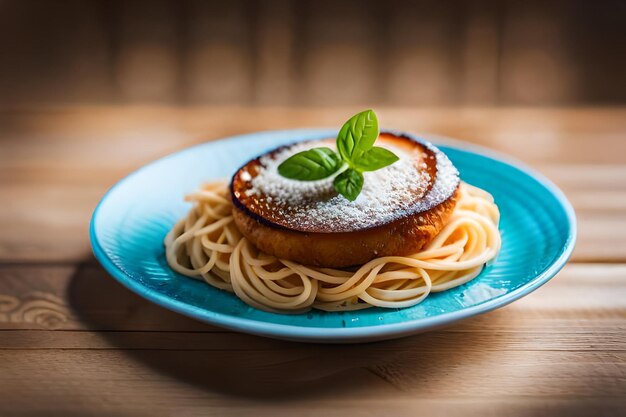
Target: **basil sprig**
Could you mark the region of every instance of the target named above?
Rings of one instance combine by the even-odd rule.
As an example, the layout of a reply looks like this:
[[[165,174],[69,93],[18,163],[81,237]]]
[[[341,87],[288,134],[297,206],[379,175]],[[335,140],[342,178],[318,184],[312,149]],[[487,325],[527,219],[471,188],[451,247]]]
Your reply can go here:
[[[312,181],[327,178],[341,169],[345,169],[333,180],[334,189],[350,201],[354,201],[361,192],[364,182],[363,171],[374,171],[390,165],[399,160],[394,153],[384,148],[373,146],[379,134],[378,120],[373,110],[366,110],[351,117],[342,127],[338,134],[336,141],[338,153],[326,147],[313,148],[293,155],[279,165],[278,171],[281,176],[292,179],[304,181]]]

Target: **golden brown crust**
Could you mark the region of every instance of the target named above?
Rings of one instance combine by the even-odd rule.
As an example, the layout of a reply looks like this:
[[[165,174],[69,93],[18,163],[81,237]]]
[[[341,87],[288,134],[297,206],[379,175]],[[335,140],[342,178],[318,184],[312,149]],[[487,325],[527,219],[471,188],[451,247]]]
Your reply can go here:
[[[290,229],[272,221],[261,212],[253,212],[251,203],[242,197],[244,193],[236,191],[244,190],[247,185],[241,179],[240,170],[235,174],[231,189],[234,203],[233,214],[235,224],[244,236],[261,251],[279,258],[313,266],[339,268],[363,264],[376,257],[387,256],[403,256],[417,252],[429,243],[441,230],[447,222],[456,205],[459,183],[442,202],[425,210],[407,214],[393,221],[365,229],[346,232],[328,232],[327,230],[305,231]],[[427,169],[431,172],[433,179],[437,174],[434,158]],[[254,166],[259,160],[252,160],[245,167],[250,172],[254,172]],[[412,142],[414,146],[425,146],[417,142]]]
[[[363,264],[376,257],[396,255],[400,256],[412,254],[420,250],[438,234],[447,222],[456,204],[458,189],[453,196],[429,211],[409,216],[381,226],[356,232],[340,233],[305,233],[267,226],[256,220],[237,207],[232,208],[235,223],[244,236],[262,251],[280,258],[294,261],[302,264],[323,267],[339,268]]]

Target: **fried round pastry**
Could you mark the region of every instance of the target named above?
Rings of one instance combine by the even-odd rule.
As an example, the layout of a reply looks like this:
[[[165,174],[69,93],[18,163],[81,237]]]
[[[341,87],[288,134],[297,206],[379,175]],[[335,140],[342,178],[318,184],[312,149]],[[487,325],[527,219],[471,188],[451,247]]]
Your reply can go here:
[[[313,266],[339,268],[363,264],[376,257],[397,255],[402,256],[417,252],[428,244],[440,231],[446,223],[455,206],[459,181],[458,172],[446,156],[434,146],[410,135],[393,132],[382,132],[375,144],[388,149],[401,158],[395,163],[377,171],[364,173],[365,180],[362,192],[355,201],[351,202],[335,192],[332,183],[334,176],[319,181],[296,181],[279,176],[277,166],[293,154],[317,146],[334,147],[334,139],[304,142],[278,148],[248,162],[235,173],[230,184],[234,221],[241,233],[261,251],[279,258]]]

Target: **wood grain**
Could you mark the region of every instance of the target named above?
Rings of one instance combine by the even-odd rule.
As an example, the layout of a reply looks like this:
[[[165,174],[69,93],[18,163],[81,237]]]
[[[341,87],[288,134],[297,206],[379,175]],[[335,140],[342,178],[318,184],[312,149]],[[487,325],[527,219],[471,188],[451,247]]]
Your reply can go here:
[[[125,290],[96,265],[27,267],[7,266],[0,268],[0,294],[26,302],[36,293],[40,298],[65,298],[66,319],[54,331],[48,331],[50,320],[34,321],[22,315],[0,316],[0,358],[4,371],[0,378],[0,396],[5,411],[37,410],[21,396],[1,396],[27,386],[29,395],[40,399],[48,411],[65,412],[81,409],[151,413],[184,403],[190,413],[198,407],[245,413],[260,401],[261,413],[286,413],[313,407],[315,412],[338,413],[338,409],[364,410],[385,414],[391,410],[405,416],[413,409],[461,416],[468,406],[472,415],[480,415],[488,407],[521,416],[535,408],[551,413],[564,407],[575,415],[584,415],[583,409],[576,411],[571,399],[575,396],[586,411],[595,406],[610,413],[622,407],[626,388],[626,265],[571,264],[540,291],[505,308],[449,328],[395,341],[349,346],[312,345],[270,340],[220,330],[163,310]],[[41,309],[40,315],[50,314],[51,310]]]
[[[216,329],[158,307],[129,291],[108,276],[104,270],[91,260],[78,266],[46,264],[40,266],[12,265],[0,266],[0,294],[5,301],[0,304],[0,328],[18,330],[56,329],[62,330],[144,331],[212,332]],[[514,324],[516,328],[539,329],[548,333],[561,328],[573,327],[591,333],[596,326],[607,332],[626,316],[626,264],[599,265],[595,264],[571,264],[558,276],[532,297],[526,298],[510,306],[506,310],[518,312],[502,321],[482,316],[465,325],[472,331],[499,332]],[[41,308],[38,314],[24,315],[22,311],[29,300],[50,300],[49,308]],[[593,319],[586,324],[580,318],[586,314]],[[587,294],[583,299],[577,298],[576,294]],[[102,294],[110,295],[103,299]]]
[[[90,256],[87,231],[90,212],[109,186],[146,162],[186,146],[230,135],[265,129],[310,126],[335,126],[355,108],[319,109],[188,107],[120,107],[47,108],[0,111],[0,340],[0,416],[151,416],[155,415],[190,416],[286,415],[363,416],[383,415],[406,416],[618,416],[626,412],[626,239],[621,231],[626,229],[626,109],[613,109],[428,109],[382,108],[378,113],[387,126],[454,137],[510,154],[542,172],[562,188],[575,207],[579,222],[579,240],[572,262],[544,287],[511,305],[443,329],[395,341],[341,346],[293,343],[240,334],[197,322],[149,303],[114,281]]]
[[[256,130],[302,126],[325,126],[341,124],[340,114],[348,114],[355,109],[316,110],[199,108],[182,111],[175,108],[133,107],[122,110],[106,108],[57,110],[32,114],[27,112],[0,112],[0,122],[5,126],[0,139],[0,200],[8,202],[0,206],[0,261],[25,261],[37,259],[49,261],[79,261],[90,252],[87,240],[88,219],[99,199],[109,187],[128,173],[151,160],[187,146],[222,137]],[[543,172],[565,191],[577,211],[580,229],[579,241],[573,258],[579,261],[609,261],[626,262],[626,236],[611,232],[616,228],[626,229],[626,143],[621,136],[626,118],[626,110],[584,110],[474,109],[408,110],[383,108],[379,112],[386,125],[413,131],[424,131],[454,137],[510,154]],[[593,142],[593,151],[586,145]]]
[[[339,2],[312,0],[234,0],[227,2],[206,2],[195,0],[69,0],[62,2],[3,0],[0,23],[0,106],[81,103],[239,104],[326,105],[351,104],[428,105],[623,104],[626,93],[622,77],[626,69],[626,60],[618,53],[624,42],[625,11],[620,1],[591,2],[466,0],[450,2],[427,0],[343,0]]]

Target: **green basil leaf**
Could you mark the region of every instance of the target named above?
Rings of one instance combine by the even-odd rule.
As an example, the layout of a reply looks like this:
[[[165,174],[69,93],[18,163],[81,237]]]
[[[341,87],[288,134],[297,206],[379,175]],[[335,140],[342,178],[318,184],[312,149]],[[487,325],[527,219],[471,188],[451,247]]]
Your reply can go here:
[[[341,129],[337,137],[337,148],[341,156],[346,162],[353,163],[357,163],[365,152],[371,149],[379,134],[378,120],[373,110],[366,110],[355,115],[346,122]]]
[[[392,152],[382,147],[373,147],[364,153],[360,159],[354,164],[355,168],[361,171],[374,171],[390,165],[399,160],[399,157]]]
[[[342,162],[338,154],[329,148],[325,147],[313,148],[293,155],[281,163],[278,167],[278,171],[281,176],[292,179],[304,181],[311,181],[323,179],[333,174],[342,166]]]
[[[360,193],[362,189],[364,181],[364,178],[362,173],[353,169],[348,169],[335,177],[333,184],[336,191],[350,201],[354,201]]]

